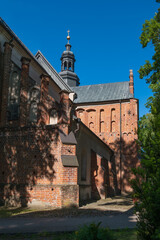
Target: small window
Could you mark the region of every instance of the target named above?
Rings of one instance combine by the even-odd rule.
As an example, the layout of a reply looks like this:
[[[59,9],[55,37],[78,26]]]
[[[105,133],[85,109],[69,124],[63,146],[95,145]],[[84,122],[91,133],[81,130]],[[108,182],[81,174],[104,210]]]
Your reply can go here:
[[[56,110],[57,109],[53,109],[50,113],[50,123],[48,124],[53,125],[54,125],[58,123],[58,114]]]

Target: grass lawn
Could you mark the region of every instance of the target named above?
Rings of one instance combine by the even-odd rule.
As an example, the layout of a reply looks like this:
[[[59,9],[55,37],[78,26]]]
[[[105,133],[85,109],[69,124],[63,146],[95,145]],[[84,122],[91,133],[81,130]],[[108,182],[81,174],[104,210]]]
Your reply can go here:
[[[21,239],[28,240],[64,240],[74,240],[74,233],[43,233],[39,234],[16,234],[10,235],[6,234],[4,235],[0,234],[0,239],[3,240],[23,240]],[[118,240],[137,240],[136,234],[136,230],[134,229],[124,229],[120,230],[112,230],[114,237]]]
[[[137,238],[136,229],[123,229],[121,230],[112,230],[113,234],[117,240],[137,240]]]
[[[32,210],[28,208],[24,208],[20,207],[19,208],[15,207],[16,208],[12,207],[11,208],[2,206],[0,208],[0,218],[3,218],[10,217],[18,215],[27,213],[35,211],[36,210]]]

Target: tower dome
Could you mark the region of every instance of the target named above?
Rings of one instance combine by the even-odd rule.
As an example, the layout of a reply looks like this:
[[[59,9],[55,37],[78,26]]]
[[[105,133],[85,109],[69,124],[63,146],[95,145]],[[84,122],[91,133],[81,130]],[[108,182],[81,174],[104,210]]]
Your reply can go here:
[[[71,46],[69,42],[70,38],[69,32],[71,32],[68,29],[68,34],[67,39],[68,41],[66,45],[65,44],[66,50],[62,53],[61,60],[61,72],[59,73],[63,79],[68,85],[72,87],[80,85],[79,84],[79,79],[77,75],[74,71],[75,57],[72,51],[71,50]]]

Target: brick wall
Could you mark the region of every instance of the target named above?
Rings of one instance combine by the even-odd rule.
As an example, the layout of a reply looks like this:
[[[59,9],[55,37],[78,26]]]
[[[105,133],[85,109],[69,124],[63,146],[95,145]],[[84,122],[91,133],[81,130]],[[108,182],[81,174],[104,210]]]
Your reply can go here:
[[[0,45],[0,96],[2,96],[2,87],[3,73],[3,56],[1,42]],[[0,98],[0,123],[1,121],[1,108],[2,98]]]
[[[20,126],[24,126],[27,125],[29,116],[29,106],[28,101],[29,103],[28,95],[30,83],[29,78],[29,65],[31,60],[27,58],[23,57],[21,59],[22,66],[21,67],[20,85],[20,121],[19,119]]]
[[[26,57],[21,57],[21,68],[19,71],[20,91],[19,114],[17,120],[8,120],[8,105],[9,83],[12,72],[15,66],[11,60],[12,51],[13,45],[6,42],[4,49],[4,55],[0,50],[0,92],[1,90],[0,113],[0,163],[1,167],[0,174],[0,202],[10,205],[21,205],[25,206],[36,201],[40,203],[48,204],[54,207],[61,207],[67,204],[79,204],[79,189],[77,183],[77,167],[67,166],[63,166],[62,162],[61,155],[76,155],[76,149],[75,145],[63,145],[59,137],[59,131],[68,134],[68,125],[70,122],[70,104],[68,93],[64,91],[60,92],[61,99],[60,103],[56,102],[48,93],[49,84],[51,80],[49,76],[43,73],[41,76],[41,86],[35,86],[35,81],[29,77],[29,69],[32,61]],[[30,110],[31,106],[30,91],[34,88],[40,92],[38,100],[33,95],[33,101],[37,101],[37,120],[30,122]],[[50,114],[53,108],[57,111],[57,125],[50,125]],[[4,63],[2,67],[2,62]]]
[[[102,105],[98,104],[93,106],[94,105],[81,105],[77,106],[76,111],[77,117],[81,119],[85,125],[86,125],[97,135],[108,145],[114,150],[115,154],[115,158],[119,188],[123,192],[128,191],[132,191],[129,184],[129,180],[132,176],[130,171],[132,167],[135,167],[138,163],[136,138],[137,140],[138,115],[138,99],[130,99],[130,100],[121,102],[115,102],[107,103]]]
[[[76,147],[76,152],[79,164],[78,173],[78,182],[80,190],[80,200],[84,200],[94,198],[104,198],[107,196],[111,196],[117,194],[117,177],[115,173],[114,175],[115,169],[115,164],[113,155],[113,151],[99,138],[83,124],[79,122],[79,127],[76,125],[75,127],[79,129],[76,133],[77,146]]]
[[[9,77],[10,77],[11,67],[11,57],[13,45],[6,42],[4,46],[3,63],[2,78],[0,79],[1,81],[2,90],[0,91],[2,92],[1,99],[1,110],[0,126],[4,126],[6,124],[7,116],[8,97]]]
[[[71,203],[78,205],[79,201],[78,195],[77,174],[77,167],[63,167],[61,159],[61,149],[65,149],[59,138],[59,132],[58,127],[48,126],[34,126],[36,127],[6,128],[0,128],[0,153],[1,151],[0,160],[1,167],[0,176],[0,196],[1,202],[5,202],[6,204],[17,205],[25,205],[35,200],[44,202],[55,207],[61,207],[65,204]],[[68,193],[66,190],[70,189]],[[72,188],[73,192],[70,192]],[[63,196],[65,200],[64,202]]]
[[[106,165],[108,164],[106,158],[104,162],[105,163],[103,167],[102,166],[102,157],[98,155],[92,150],[91,155],[91,180],[92,190],[91,194],[93,199],[105,199],[107,194],[106,195],[105,183],[106,185],[108,184],[105,180],[107,173],[103,170],[106,169]]]

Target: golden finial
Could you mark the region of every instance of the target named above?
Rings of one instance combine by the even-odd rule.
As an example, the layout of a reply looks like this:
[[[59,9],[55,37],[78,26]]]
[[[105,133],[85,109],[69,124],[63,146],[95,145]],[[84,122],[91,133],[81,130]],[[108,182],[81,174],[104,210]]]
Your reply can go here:
[[[66,31],[68,32],[67,41],[68,39],[68,45],[69,43],[70,37],[69,32],[70,34],[70,30]]]

